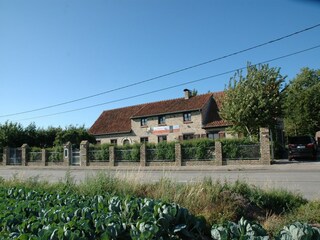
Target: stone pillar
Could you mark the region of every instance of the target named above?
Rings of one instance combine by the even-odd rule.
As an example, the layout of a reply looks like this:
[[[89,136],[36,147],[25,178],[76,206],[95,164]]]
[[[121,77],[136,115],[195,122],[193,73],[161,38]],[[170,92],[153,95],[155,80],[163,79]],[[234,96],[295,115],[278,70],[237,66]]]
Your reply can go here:
[[[269,134],[269,129],[267,128],[260,128],[260,152],[261,156],[260,158],[261,164],[266,165],[270,165],[271,163],[270,143]]]
[[[140,166],[144,166],[142,167],[146,166],[147,161],[146,150],[146,145],[147,144],[143,143],[140,148]]]
[[[28,151],[29,147],[28,144],[23,144],[21,147],[21,165],[23,166],[27,166],[28,164]]]
[[[71,157],[72,151],[72,146],[70,142],[68,142],[64,145],[63,154],[63,165],[66,166],[72,165],[71,164],[71,159],[72,155]]]
[[[215,141],[215,165],[218,166],[222,166],[223,164],[222,146],[221,142],[217,141]]]
[[[182,155],[181,144],[179,143],[175,143],[175,165],[178,166],[182,166]]]
[[[5,147],[3,151],[3,165],[9,165],[10,153],[10,149],[9,147]]]
[[[1,157],[0,162],[0,166],[3,165],[7,164],[6,163],[6,161],[4,159],[4,148],[2,151],[2,155],[0,154]]]
[[[46,149],[42,149],[42,155],[41,162],[42,164],[40,165],[46,166],[47,156],[47,150]]]
[[[113,167],[114,165],[115,167],[115,148],[114,146],[110,146],[109,149],[109,165]]]
[[[88,166],[89,164],[89,158],[88,154],[89,146],[89,142],[86,140],[85,140],[80,143],[80,166]]]

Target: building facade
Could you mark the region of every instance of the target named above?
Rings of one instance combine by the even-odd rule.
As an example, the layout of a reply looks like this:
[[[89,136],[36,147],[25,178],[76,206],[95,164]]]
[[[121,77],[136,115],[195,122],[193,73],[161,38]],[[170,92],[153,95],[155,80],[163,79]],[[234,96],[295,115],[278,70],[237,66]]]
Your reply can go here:
[[[197,138],[221,138],[226,136],[226,128],[230,125],[219,117],[219,109],[223,96],[223,92],[211,93],[194,96],[192,96],[190,90],[184,89],[184,97],[180,98],[144,104],[104,111],[89,130],[89,133],[95,136],[97,141],[101,143],[110,143],[119,145],[148,142],[153,143],[158,143],[162,141],[174,141],[187,140]]]

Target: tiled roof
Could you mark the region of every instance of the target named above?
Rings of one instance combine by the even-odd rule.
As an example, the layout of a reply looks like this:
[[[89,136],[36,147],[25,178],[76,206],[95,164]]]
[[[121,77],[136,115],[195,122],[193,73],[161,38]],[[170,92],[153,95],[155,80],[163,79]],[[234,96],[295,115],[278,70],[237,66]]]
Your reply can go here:
[[[208,101],[213,97],[214,97],[217,106],[217,110],[213,115],[213,122],[208,123],[205,127],[208,126],[217,127],[214,125],[217,125],[221,119],[218,113],[218,109],[221,105],[223,94],[223,92],[219,92],[215,93],[211,93],[195,96],[188,99],[182,98],[175,99],[155,102],[138,105],[116,109],[104,111],[89,130],[89,133],[95,135],[114,134],[130,132],[131,130],[131,119],[136,118],[152,116],[173,113],[185,112],[188,111],[201,110]]]
[[[188,111],[199,110],[203,108],[203,107],[209,100],[212,96],[212,93],[208,93],[210,94],[205,94],[192,97],[188,99],[182,98],[156,102],[146,104],[137,112],[131,118],[135,118],[144,117],[158,115],[171,113],[175,113]]]
[[[216,107],[214,108],[218,110],[216,111],[214,111],[212,121],[211,121],[204,126],[204,128],[208,128],[223,127],[231,126],[232,124],[229,123],[222,119],[221,118],[219,114],[219,109],[221,108],[225,92],[224,94],[223,90],[222,92],[219,92],[213,93],[213,97],[215,101]]]
[[[131,130],[131,116],[142,108],[145,105],[141,104],[143,105],[139,105],[121,108],[105,111],[102,113],[89,130],[89,133],[95,135],[99,135],[117,133],[121,133],[130,132]]]

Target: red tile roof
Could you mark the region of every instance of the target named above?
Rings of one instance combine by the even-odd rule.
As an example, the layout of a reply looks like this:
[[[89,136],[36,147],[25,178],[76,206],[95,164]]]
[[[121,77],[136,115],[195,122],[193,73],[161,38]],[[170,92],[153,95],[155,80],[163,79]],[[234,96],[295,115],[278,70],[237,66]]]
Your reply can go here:
[[[216,102],[217,108],[221,107],[223,92],[219,92],[215,93],[211,93],[195,96],[188,99],[182,98],[175,99],[155,102],[138,105],[116,109],[104,111],[89,130],[89,133],[95,135],[114,134],[123,133],[127,133],[131,131],[131,119],[136,118],[152,116],[166,114],[183,112],[190,111],[201,110],[208,101],[209,101],[213,96]],[[219,123],[222,124],[220,116],[218,114],[218,109],[214,114],[213,122],[207,124],[206,126],[217,127],[214,125],[220,126]]]
[[[214,111],[213,117],[211,122],[207,123],[203,128],[210,128],[223,127],[227,127],[233,125],[222,119],[221,118],[219,114],[219,109],[221,108],[225,92],[224,94],[223,90],[222,92],[219,92],[213,93],[213,97],[215,101],[217,111]]]
[[[198,110],[202,109],[203,107],[209,100],[212,96],[212,93],[208,93],[210,94],[205,94],[192,97],[188,99],[182,98],[175,99],[156,102],[146,104],[137,112],[131,117],[133,118],[137,118],[157,115],[182,112]]]
[[[131,131],[131,116],[142,108],[145,105],[141,104],[143,105],[139,105],[104,111],[100,116],[95,122],[89,130],[89,133],[95,135],[99,135],[117,133],[127,133]]]

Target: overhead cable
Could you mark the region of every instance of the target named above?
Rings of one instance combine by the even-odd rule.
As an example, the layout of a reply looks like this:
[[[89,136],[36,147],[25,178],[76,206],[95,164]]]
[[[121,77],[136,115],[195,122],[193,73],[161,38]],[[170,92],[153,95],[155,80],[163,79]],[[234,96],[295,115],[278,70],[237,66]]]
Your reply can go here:
[[[248,67],[243,67],[231,70],[221,73],[205,77],[199,79],[193,80],[178,84],[163,88],[144,93],[139,94],[123,98],[101,103],[88,106],[69,110],[50,114],[44,115],[28,118],[18,120],[18,121],[22,121],[35,119],[53,116],[69,113],[88,109],[105,105],[122,101],[140,97],[143,96],[148,95],[167,90],[174,88],[180,87],[185,85],[194,83],[214,78],[239,71],[246,69]],[[320,44],[313,47],[308,48],[303,50],[292,53],[278,57],[264,61],[261,62],[256,64],[252,64],[252,66],[256,66],[259,65],[264,64],[278,60],[296,55],[302,53],[313,50],[319,48],[320,48]]]
[[[76,102],[92,98],[103,95],[109,93],[121,90],[135,86],[140,85],[144,83],[153,81],[162,78],[175,74],[189,70],[195,68],[214,62],[227,58],[246,52],[260,47],[280,41],[285,39],[302,33],[318,27],[320,26],[320,22],[319,24],[314,25],[292,33],[272,40],[263,43],[235,52],[197,64],[177,70],[164,74],[144,80],[133,83],[123,86],[112,89],[98,93],[79,98],[72,100],[63,102],[56,104],[24,111],[20,112],[12,113],[10,114],[0,115],[0,118],[7,117],[15,116],[38,111],[44,110],[65,105]]]

